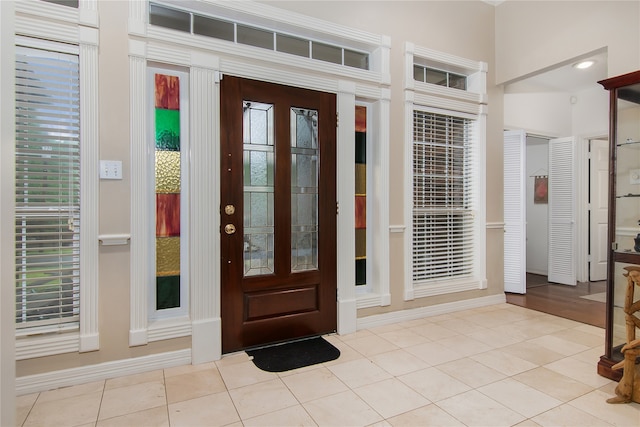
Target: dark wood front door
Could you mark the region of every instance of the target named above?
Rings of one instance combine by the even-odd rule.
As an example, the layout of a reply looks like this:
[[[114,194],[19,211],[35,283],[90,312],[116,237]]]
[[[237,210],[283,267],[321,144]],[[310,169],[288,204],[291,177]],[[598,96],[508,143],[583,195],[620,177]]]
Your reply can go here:
[[[221,82],[221,205],[222,351],[226,353],[249,347],[335,331],[336,324],[336,97],[332,94],[225,76]]]

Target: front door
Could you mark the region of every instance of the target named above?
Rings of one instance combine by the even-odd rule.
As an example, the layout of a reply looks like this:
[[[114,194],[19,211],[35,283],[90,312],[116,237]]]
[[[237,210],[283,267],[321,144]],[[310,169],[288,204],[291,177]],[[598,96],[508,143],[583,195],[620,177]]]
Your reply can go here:
[[[337,322],[336,302],[336,96],[331,94],[226,76],[221,80],[221,200],[222,352],[226,353],[249,347],[335,331]]]

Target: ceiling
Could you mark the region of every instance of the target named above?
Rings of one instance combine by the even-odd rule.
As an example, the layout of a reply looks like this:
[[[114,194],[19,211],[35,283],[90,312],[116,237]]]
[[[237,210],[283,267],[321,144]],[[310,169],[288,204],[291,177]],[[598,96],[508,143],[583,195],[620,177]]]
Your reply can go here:
[[[506,85],[505,93],[555,92],[572,93],[576,93],[583,90],[595,87],[600,87],[597,82],[607,77],[607,52],[599,52],[582,57],[569,62]],[[587,69],[577,69],[573,67],[574,64],[587,59],[591,59],[596,61],[594,65]]]

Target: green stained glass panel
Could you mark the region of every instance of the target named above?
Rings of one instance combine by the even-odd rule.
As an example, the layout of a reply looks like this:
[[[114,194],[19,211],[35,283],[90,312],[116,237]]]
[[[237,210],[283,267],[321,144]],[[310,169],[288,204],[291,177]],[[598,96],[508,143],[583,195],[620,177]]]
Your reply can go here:
[[[180,275],[174,276],[161,276],[156,278],[156,309],[159,310],[178,307],[180,306]]]
[[[155,111],[155,128],[156,132],[155,136],[156,148],[158,150],[180,151],[180,111],[156,108]]]

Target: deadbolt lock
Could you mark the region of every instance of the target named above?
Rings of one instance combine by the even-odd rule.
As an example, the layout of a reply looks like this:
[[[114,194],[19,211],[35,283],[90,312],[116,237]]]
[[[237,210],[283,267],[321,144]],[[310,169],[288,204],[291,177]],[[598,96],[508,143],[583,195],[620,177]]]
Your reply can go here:
[[[236,229],[234,225],[232,224],[226,224],[224,229],[226,234],[230,235],[235,233],[236,231]]]
[[[235,206],[233,205],[226,205],[224,209],[225,213],[228,215],[233,215],[235,212]]]

